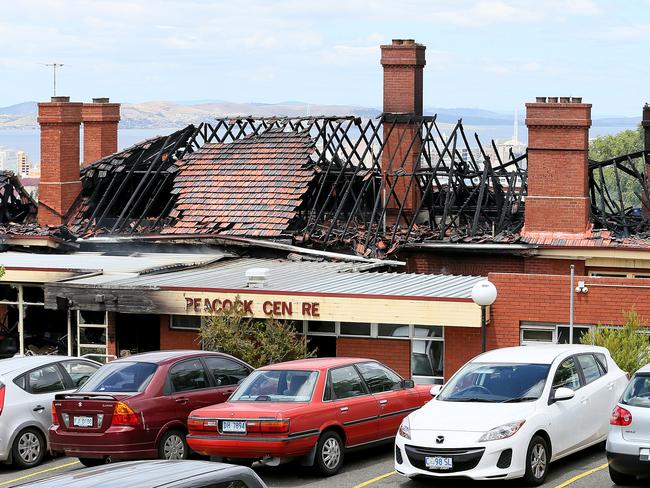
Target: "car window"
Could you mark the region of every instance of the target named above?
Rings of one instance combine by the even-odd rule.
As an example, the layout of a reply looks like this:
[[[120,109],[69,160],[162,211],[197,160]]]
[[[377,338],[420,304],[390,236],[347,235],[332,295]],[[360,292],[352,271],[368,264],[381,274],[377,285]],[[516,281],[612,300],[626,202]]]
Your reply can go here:
[[[564,387],[569,388],[575,391],[581,387],[579,374],[574,360],[572,357],[564,360],[559,366],[555,374],[553,382],[553,389]]]
[[[101,392],[130,393],[142,391],[146,388],[158,367],[156,364],[145,362],[117,361],[102,365],[93,376],[79,388],[78,392]]]
[[[645,374],[641,375],[636,375],[632,378],[625,391],[620,402],[627,405],[650,408],[650,375]]]
[[[20,375],[13,380],[14,384],[23,390],[27,391],[26,379],[26,375]]]
[[[596,360],[593,355],[589,354],[582,354],[577,356],[579,365],[582,369],[586,384],[588,384],[600,378],[601,374],[601,371]]]
[[[379,363],[373,362],[369,362],[367,363],[359,363],[357,366],[362,376],[372,393],[379,393],[388,391],[401,389],[401,378],[396,374]]]
[[[595,353],[594,355],[597,361],[602,373],[604,374],[608,372],[608,364],[606,355],[602,353]]]
[[[29,391],[34,394],[41,394],[62,391],[66,388],[61,374],[56,365],[50,365],[32,371],[27,374],[27,376],[29,387]]]
[[[224,482],[212,483],[208,485],[204,485],[200,488],[248,488],[248,486],[245,482],[238,480],[228,481]]]
[[[331,385],[334,399],[341,399],[364,395],[368,393],[364,384],[356,369],[352,366],[345,366],[347,367],[338,368],[330,370]]]
[[[79,387],[84,383],[101,367],[87,361],[75,360],[71,360],[60,363],[70,377],[75,387]]]
[[[248,376],[250,373],[249,369],[237,362],[227,358],[209,356],[204,358],[204,360],[208,369],[211,373],[215,381],[217,386],[235,385]]]
[[[310,402],[318,377],[318,372],[305,370],[256,370],[247,377],[229,400],[229,402],[245,401],[288,402]]]
[[[192,359],[176,364],[170,368],[169,376],[173,392],[179,392],[201,389],[210,386],[207,377],[204,367],[199,359]]]

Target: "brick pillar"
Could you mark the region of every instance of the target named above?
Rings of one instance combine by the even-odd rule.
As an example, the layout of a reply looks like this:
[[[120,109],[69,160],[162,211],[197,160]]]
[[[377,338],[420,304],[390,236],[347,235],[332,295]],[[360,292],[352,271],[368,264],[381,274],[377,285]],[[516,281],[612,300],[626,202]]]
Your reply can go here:
[[[120,118],[120,104],[116,103],[109,103],[109,98],[94,98],[92,103],[84,103],[82,109],[82,119],[84,126],[84,136],[83,165],[86,166],[106,156],[117,152],[118,136],[118,125]]]
[[[40,125],[41,139],[41,173],[39,189],[38,224],[43,225],[63,225],[65,215],[81,191],[80,172],[80,128],[82,103],[69,103],[69,97],[52,97],[51,102],[38,103],[38,121]]]
[[[556,97],[538,97],[536,103],[527,103],[526,124],[528,128],[528,193],[525,204],[525,225],[522,233],[528,235],[541,232],[556,233],[584,234],[590,230],[590,200],[588,192],[588,139],[591,122],[591,104],[582,104],[580,98],[561,97],[559,103]]]
[[[392,40],[392,45],[381,45],[381,62],[384,72],[384,95],[383,108],[387,121],[383,127],[385,147],[382,156],[382,165],[385,172],[393,173],[401,167],[405,173],[412,173],[417,169],[422,136],[418,133],[416,122],[408,120],[413,117],[421,117],[423,110],[423,69],[425,65],[425,47],[409,39],[405,40]],[[415,180],[408,191],[404,207],[406,213],[412,215],[419,205],[420,194]],[[407,192],[408,176],[401,176],[394,188],[400,202]],[[387,201],[389,224],[393,224],[400,205],[392,198]],[[398,121],[391,132],[392,120]],[[394,176],[389,176],[390,184],[394,183]]]
[[[642,125],[644,132],[644,148],[646,151],[650,151],[650,105],[646,103],[643,109]]]

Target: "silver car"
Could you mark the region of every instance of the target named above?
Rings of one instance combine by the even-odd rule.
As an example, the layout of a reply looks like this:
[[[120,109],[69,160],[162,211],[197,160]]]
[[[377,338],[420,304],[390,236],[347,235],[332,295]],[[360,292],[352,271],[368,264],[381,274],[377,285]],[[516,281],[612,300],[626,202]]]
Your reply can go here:
[[[63,356],[46,356],[35,356],[17,357],[0,360],[0,462],[12,463],[21,468],[33,467],[41,462],[48,448],[47,432],[51,424],[51,406],[56,393],[76,390],[83,383],[102,365],[89,359]]]
[[[634,374],[612,414],[606,448],[609,465],[610,477],[615,484],[630,484],[634,482],[637,476],[650,474],[650,365],[647,365]]]

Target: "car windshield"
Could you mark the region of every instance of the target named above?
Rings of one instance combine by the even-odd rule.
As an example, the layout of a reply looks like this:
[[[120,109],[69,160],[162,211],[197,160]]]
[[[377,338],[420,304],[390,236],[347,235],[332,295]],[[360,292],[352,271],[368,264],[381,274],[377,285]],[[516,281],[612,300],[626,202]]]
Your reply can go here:
[[[257,370],[252,373],[240,386],[228,401],[259,401],[282,402],[310,402],[318,376],[318,371],[292,370]]]
[[[156,364],[145,362],[113,362],[100,367],[97,371],[83,386],[78,389],[79,392],[102,392],[131,393],[143,391],[146,387],[153,376],[157,368]]]
[[[470,402],[511,403],[533,401],[541,397],[551,365],[539,364],[503,364],[481,363],[469,363],[449,382],[438,396],[436,400],[462,402]]]
[[[650,375],[645,374],[643,375],[635,375],[628,385],[622,397],[621,402],[626,405],[642,407],[650,407]]]

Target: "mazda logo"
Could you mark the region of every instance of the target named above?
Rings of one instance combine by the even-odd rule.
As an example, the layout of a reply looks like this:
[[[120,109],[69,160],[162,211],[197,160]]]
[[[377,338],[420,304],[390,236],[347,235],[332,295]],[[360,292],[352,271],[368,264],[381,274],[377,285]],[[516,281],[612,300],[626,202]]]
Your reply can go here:
[[[442,444],[444,441],[444,436],[440,435],[441,436],[437,436],[435,440],[437,444]]]

